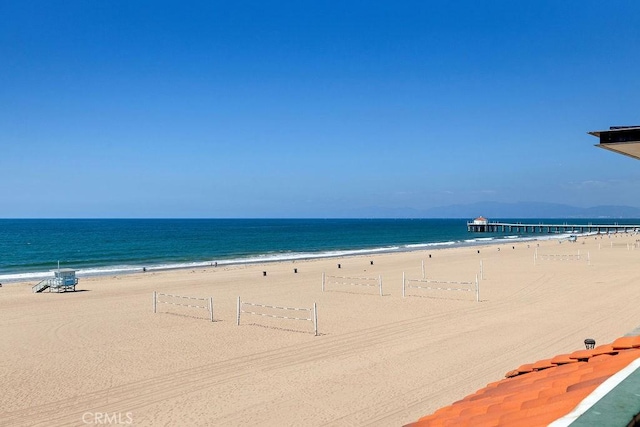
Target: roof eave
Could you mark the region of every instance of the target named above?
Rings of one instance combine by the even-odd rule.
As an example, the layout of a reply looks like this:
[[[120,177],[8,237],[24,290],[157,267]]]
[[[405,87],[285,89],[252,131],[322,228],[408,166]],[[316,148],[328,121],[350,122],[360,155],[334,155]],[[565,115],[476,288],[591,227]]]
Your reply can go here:
[[[595,131],[591,131],[587,132],[589,134],[596,137],[600,138],[601,134],[606,133],[616,133],[631,130],[636,130],[640,129],[640,126],[623,126],[625,127],[621,127],[612,129]]]
[[[634,155],[627,152],[623,150],[620,150],[619,147],[627,144],[623,143],[611,143],[609,144],[596,144],[595,146],[599,148],[600,148],[620,154],[639,160],[640,160],[640,156]],[[631,143],[638,144],[638,142],[637,142],[633,142]]]

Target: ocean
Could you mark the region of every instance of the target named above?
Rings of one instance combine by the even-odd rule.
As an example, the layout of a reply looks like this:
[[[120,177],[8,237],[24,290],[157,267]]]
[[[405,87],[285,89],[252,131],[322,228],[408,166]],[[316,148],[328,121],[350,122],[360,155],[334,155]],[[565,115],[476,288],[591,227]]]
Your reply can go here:
[[[563,237],[539,234],[513,235],[467,232],[466,219],[0,219],[0,283],[8,282],[38,280],[54,275],[51,271],[59,267],[76,269],[78,277],[95,275],[118,274],[179,268],[303,259],[424,249],[453,246],[484,244],[490,241],[543,239]],[[596,220],[533,220],[501,219],[510,222],[587,224],[604,222]]]

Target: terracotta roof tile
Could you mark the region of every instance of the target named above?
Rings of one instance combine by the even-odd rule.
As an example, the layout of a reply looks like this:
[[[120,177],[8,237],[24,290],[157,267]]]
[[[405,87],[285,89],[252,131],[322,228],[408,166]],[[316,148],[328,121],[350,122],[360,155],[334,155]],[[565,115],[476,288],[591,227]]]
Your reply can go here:
[[[608,345],[603,345],[599,346],[592,350],[593,357],[594,356],[604,354],[609,354],[613,355],[617,354],[618,351],[613,349],[612,345],[610,344],[606,344]]]
[[[511,427],[516,426],[524,426],[529,427],[537,425],[545,425],[560,417],[565,415],[568,411],[562,401],[557,403],[544,405],[522,410],[517,412],[513,412],[506,414],[499,419],[500,425],[507,425]]]
[[[567,387],[566,392],[570,392],[586,388],[592,389],[595,384],[596,387],[602,383],[609,378],[609,374],[604,376],[601,375],[596,377],[586,379],[576,384],[572,384]]]
[[[551,359],[543,359],[533,364],[533,369],[536,370],[541,370],[549,368],[556,366],[555,364],[551,363]]]
[[[576,359],[572,359],[569,354],[562,354],[556,356],[551,359],[551,363],[559,365],[578,362],[577,361]]]
[[[533,370],[533,364],[524,364],[526,365],[522,365],[519,367],[517,369],[520,374],[525,373],[532,372]]]
[[[545,425],[569,413],[579,403],[602,383],[640,356],[640,340],[635,337],[624,337],[615,341],[612,345],[600,346],[595,349],[577,351],[570,354],[562,354],[550,359],[546,359],[530,364],[521,365],[518,369],[508,372],[505,379],[491,383],[482,389],[409,425],[414,427],[433,426],[498,426],[502,425],[517,426]]]
[[[486,406],[482,405],[466,405],[467,407],[460,412],[460,416],[463,417],[468,418],[472,416],[486,414],[487,408]]]
[[[626,337],[621,337],[615,340],[612,344],[613,349],[625,349],[636,348],[640,347],[640,336],[624,336]]]
[[[504,413],[512,411],[516,411],[520,409],[521,403],[520,401],[513,401],[509,402],[501,401],[503,402],[493,404],[488,407],[487,414]],[[495,419],[495,414],[494,417]]]
[[[504,375],[508,378],[517,376],[521,373],[517,370],[511,370]]]
[[[593,349],[589,350],[579,350],[574,352],[569,355],[570,358],[578,360],[587,360],[593,356]]]

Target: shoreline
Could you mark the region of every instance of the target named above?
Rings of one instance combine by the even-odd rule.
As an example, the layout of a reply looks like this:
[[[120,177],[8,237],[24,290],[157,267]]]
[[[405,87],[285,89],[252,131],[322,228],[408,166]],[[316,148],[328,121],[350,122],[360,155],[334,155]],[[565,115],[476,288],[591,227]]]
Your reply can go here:
[[[470,247],[489,245],[496,245],[532,241],[563,240],[568,238],[571,234],[547,234],[543,235],[511,236],[495,236],[484,238],[480,237],[459,241],[434,242],[371,248],[333,250],[318,252],[306,252],[270,255],[265,254],[248,256],[244,258],[223,259],[165,264],[157,264],[149,263],[141,265],[107,266],[98,266],[77,269],[76,277],[83,278],[133,274],[179,270],[185,270],[194,268],[217,267],[240,265],[269,264],[281,262],[292,262],[319,259],[348,257],[352,256],[410,252],[429,250],[438,250],[447,248]],[[7,284],[23,283],[51,278],[55,269],[33,272],[0,274],[0,283]],[[579,237],[593,235],[597,233],[578,234]],[[64,268],[74,268],[71,264]]]

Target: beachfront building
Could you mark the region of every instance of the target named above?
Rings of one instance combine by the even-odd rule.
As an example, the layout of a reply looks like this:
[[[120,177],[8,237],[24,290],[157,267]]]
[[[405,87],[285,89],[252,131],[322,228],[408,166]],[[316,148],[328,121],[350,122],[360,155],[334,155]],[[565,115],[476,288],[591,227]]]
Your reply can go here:
[[[596,146],[597,147],[619,153],[636,159],[640,159],[640,126],[612,126],[608,130],[587,132],[591,135],[598,137],[600,141]]]

